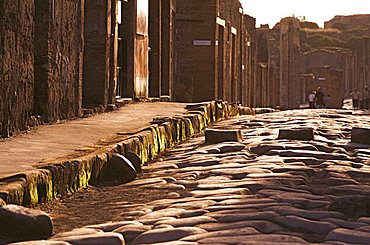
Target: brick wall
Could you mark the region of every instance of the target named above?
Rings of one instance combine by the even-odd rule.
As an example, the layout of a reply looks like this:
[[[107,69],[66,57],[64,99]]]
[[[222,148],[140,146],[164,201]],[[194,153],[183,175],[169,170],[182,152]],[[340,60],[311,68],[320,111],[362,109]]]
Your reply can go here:
[[[30,119],[32,114],[34,70],[33,66],[34,60],[34,49],[33,45],[34,25],[33,21],[34,15],[34,10],[33,1],[29,0],[13,0],[11,1],[0,1],[0,95],[0,132],[2,137],[8,137],[14,132],[21,130],[25,130],[30,123]]]

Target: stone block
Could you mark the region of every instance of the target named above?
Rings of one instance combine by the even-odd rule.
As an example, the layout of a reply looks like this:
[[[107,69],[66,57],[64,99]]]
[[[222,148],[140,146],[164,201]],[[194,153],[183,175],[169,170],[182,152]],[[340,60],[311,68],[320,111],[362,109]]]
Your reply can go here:
[[[9,237],[19,239],[29,240],[34,239],[42,239],[47,238],[52,235],[53,225],[50,217],[44,212],[23,207],[15,205],[8,205],[0,208],[0,234],[5,234]]]
[[[279,132],[278,139],[284,139],[299,140],[303,140],[308,141],[313,140],[314,136],[314,133],[313,128],[293,128],[289,129],[280,129]]]
[[[205,134],[205,142],[209,144],[221,143],[222,142],[241,142],[242,140],[242,134],[240,130],[230,130],[210,129],[206,129]]]
[[[142,169],[141,168],[141,160],[139,156],[135,153],[130,151],[128,151],[125,155],[126,158],[131,162],[135,169],[137,173],[141,173]]]
[[[370,128],[364,128],[354,127],[351,132],[351,142],[356,143],[370,145]]]
[[[137,172],[134,166],[130,161],[130,160],[123,156],[119,154],[114,153],[108,163],[107,168],[102,174],[103,176],[103,181],[107,181],[111,182],[112,181],[122,183],[126,183],[132,181],[136,178],[137,174]]]

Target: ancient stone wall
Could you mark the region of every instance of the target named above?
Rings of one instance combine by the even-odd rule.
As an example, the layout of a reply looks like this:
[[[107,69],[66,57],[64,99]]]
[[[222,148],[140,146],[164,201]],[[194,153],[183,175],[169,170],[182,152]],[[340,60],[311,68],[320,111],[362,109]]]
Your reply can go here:
[[[230,1],[223,0],[215,1],[207,0],[209,1],[183,1],[177,2],[176,27],[177,25],[176,54],[176,66],[175,95],[175,100],[182,101],[202,101],[215,98],[222,99],[232,102],[241,100],[241,95],[239,91],[242,87],[241,78],[241,70],[242,60],[240,59],[243,19],[243,12],[240,2],[236,0]]]
[[[214,98],[214,59],[216,14],[216,0],[206,0],[202,1],[194,0],[188,0],[186,1],[177,1],[176,26],[176,55],[177,59],[176,64],[176,75],[174,87],[174,100],[179,101],[202,101]]]
[[[57,1],[51,0],[47,1],[41,0],[35,0],[36,19],[35,26],[36,30],[35,37],[35,113],[41,115],[44,121],[49,122],[55,121],[59,119],[71,118],[79,115],[80,111],[81,97],[80,92],[81,82],[81,73],[83,46],[83,21],[82,10],[84,1],[76,0],[72,1],[68,0],[63,0]]]
[[[256,19],[248,15],[244,15],[243,20],[243,24],[242,31],[243,29],[243,34],[241,42],[241,55],[243,60],[242,67],[242,78],[241,76],[242,83],[240,91],[239,90],[240,96],[240,102],[244,105],[251,105],[250,101],[250,97],[253,78],[252,71],[252,50],[251,46],[253,41],[255,41],[256,29],[255,27]]]
[[[289,17],[281,20],[280,25],[280,104],[281,108],[286,109],[298,108],[300,104],[301,100],[301,93],[302,89],[301,84],[301,74],[302,56],[300,51],[299,20],[295,18]]]
[[[224,54],[225,64],[224,68],[225,72],[224,82],[225,84],[224,99],[230,102],[235,102],[240,101],[238,90],[239,91],[241,87],[240,82],[240,74],[239,67],[241,67],[241,62],[238,58],[241,53],[240,43],[242,38],[243,12],[242,7],[239,1],[233,0],[234,1],[226,0],[220,0],[218,8],[218,16],[226,22],[225,31],[226,37],[224,37],[225,40],[223,49],[225,53]]]
[[[86,0],[85,13],[84,54],[84,75],[83,98],[83,106],[86,108],[106,107],[108,102],[108,92],[110,76],[110,54],[111,22],[111,1],[106,1]]]
[[[33,94],[34,80],[34,49],[33,45],[34,27],[34,8],[33,1],[29,0],[14,0],[10,1],[0,1],[0,132],[2,137],[8,137],[14,132],[21,130],[25,130],[30,123],[34,98]]]
[[[162,45],[161,72],[161,81],[162,79],[161,88],[161,95],[166,95],[172,97],[173,91],[174,67],[175,57],[175,53],[174,49],[176,44],[175,45],[176,11],[176,6],[174,0],[162,0],[162,11],[161,15],[162,19],[161,24],[161,33],[162,31],[161,40]]]

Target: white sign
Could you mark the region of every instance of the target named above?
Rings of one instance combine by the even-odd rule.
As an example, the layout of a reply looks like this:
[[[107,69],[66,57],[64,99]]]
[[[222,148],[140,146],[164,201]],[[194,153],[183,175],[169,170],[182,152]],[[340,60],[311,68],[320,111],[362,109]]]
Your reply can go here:
[[[193,46],[211,46],[211,40],[193,40]]]

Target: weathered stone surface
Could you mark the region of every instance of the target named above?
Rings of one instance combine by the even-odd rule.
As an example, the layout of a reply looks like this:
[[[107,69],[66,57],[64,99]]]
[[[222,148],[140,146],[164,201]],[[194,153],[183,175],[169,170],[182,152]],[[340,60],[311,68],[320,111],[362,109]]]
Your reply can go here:
[[[180,240],[187,241],[196,241],[207,238],[214,237],[241,236],[249,235],[254,234],[259,234],[259,232],[255,229],[251,227],[245,227],[241,228],[238,228],[230,230],[226,230],[209,232],[195,235],[185,237]]]
[[[369,145],[370,145],[370,128],[366,128],[354,127],[351,132],[351,142],[356,143],[364,144]]]
[[[280,129],[279,132],[278,139],[285,139],[298,140],[302,140],[309,141],[314,139],[314,135],[313,128],[292,128],[290,129]]]
[[[227,237],[227,236],[207,238],[197,241],[201,244],[207,243],[220,244],[218,243],[237,244],[242,244],[240,243],[248,244],[248,242],[257,242],[261,244],[265,242],[269,242],[274,241],[274,243],[288,243],[286,244],[292,243],[296,244],[303,243],[307,243],[306,241],[298,237],[294,236],[285,235],[271,234],[255,234],[257,235],[239,236]]]
[[[252,227],[262,233],[272,233],[280,231],[283,231],[284,229],[278,225],[268,221],[262,220],[250,220],[246,221],[242,221],[226,223],[210,223],[198,225],[197,227],[210,231],[230,230],[247,227]]]
[[[368,244],[370,240],[370,233],[352,230],[350,229],[339,228],[332,231],[327,235],[325,240],[328,241],[338,241],[346,243],[359,244]]]
[[[236,214],[226,214],[219,217],[216,219],[220,222],[233,222],[249,220],[269,220],[275,217],[279,216],[276,212],[268,211],[263,211],[259,212],[245,213],[240,214],[234,213]]]
[[[125,225],[114,230],[114,232],[119,233],[123,235],[126,243],[131,243],[136,237],[145,232],[149,230],[151,230],[151,226],[135,225]]]
[[[292,215],[288,215],[290,216],[281,217],[277,217],[273,219],[273,221],[284,226],[294,230],[300,231],[304,231],[316,234],[326,235],[328,233],[332,230],[338,227],[328,222],[320,221],[315,221],[299,217]]]
[[[113,154],[111,158],[108,163],[106,172],[102,175],[104,175],[104,179],[108,181],[117,181],[120,183],[126,183],[132,181],[136,178],[137,174],[136,170],[132,163],[125,157],[119,154]]]
[[[58,240],[66,241],[72,244],[79,245],[99,245],[103,244],[116,245],[125,245],[125,241],[123,236],[121,234],[112,232],[108,232],[104,233],[105,232],[100,232],[94,234],[78,236],[64,237],[63,237]]]
[[[233,194],[246,195],[250,195],[250,193],[248,189],[246,188],[226,188],[228,189],[216,190],[196,190],[191,192],[191,194],[195,197],[203,197],[215,195],[228,195]]]
[[[131,162],[135,169],[137,173],[141,173],[142,169],[141,164],[142,162],[139,156],[135,153],[131,151],[127,151],[129,152],[125,153],[125,157]]]
[[[208,216],[198,216],[196,217],[185,218],[181,218],[174,220],[163,220],[156,223],[155,224],[155,225],[166,224],[170,225],[174,227],[186,227],[184,226],[191,227],[196,226],[200,224],[207,223],[217,222],[218,221]]]
[[[120,227],[128,225],[133,225],[137,226],[141,225],[142,226],[143,224],[139,222],[135,221],[122,221],[120,222],[112,222],[101,224],[85,226],[85,228],[89,228],[102,230],[102,231],[106,232],[110,232]]]
[[[242,135],[240,130],[232,130],[210,129],[206,129],[205,132],[205,142],[208,144],[212,144],[224,142],[241,142],[242,140]]]
[[[43,240],[39,240],[37,241],[31,241],[21,242],[13,243],[9,243],[9,245],[70,245],[70,243],[62,241],[57,241]]]
[[[89,228],[79,228],[72,230],[73,231],[59,233],[50,238],[50,239],[55,240],[60,240],[65,237],[80,236],[90,235],[98,233],[102,233],[102,231],[97,229]]]
[[[25,239],[40,239],[47,238],[52,235],[53,225],[50,217],[44,212],[23,207],[14,205],[8,205],[0,208],[0,234],[6,234],[7,236],[20,238]]]
[[[157,229],[145,232],[139,236],[134,240],[133,244],[151,244],[155,243],[173,241],[178,240],[184,237],[197,234],[205,233],[206,231],[202,229],[194,227],[184,227],[182,228],[173,228]]]

